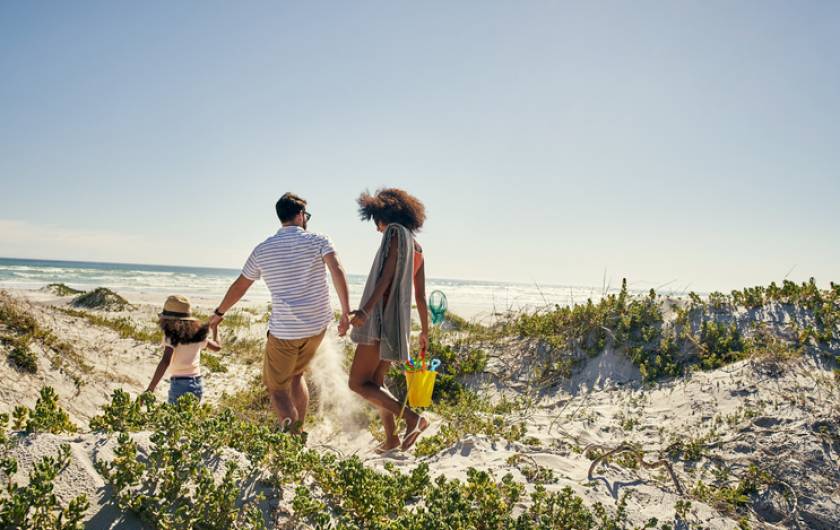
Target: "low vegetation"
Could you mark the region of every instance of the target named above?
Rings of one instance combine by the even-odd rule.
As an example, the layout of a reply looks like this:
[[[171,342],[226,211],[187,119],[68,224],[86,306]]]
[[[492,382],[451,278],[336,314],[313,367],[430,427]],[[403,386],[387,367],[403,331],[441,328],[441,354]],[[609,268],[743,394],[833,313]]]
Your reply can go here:
[[[158,528],[266,528],[278,491],[291,506],[289,527],[407,529],[534,529],[563,528],[616,530],[629,528],[625,497],[611,510],[600,504],[588,505],[569,488],[550,487],[559,477],[528,455],[529,447],[541,443],[529,435],[525,419],[531,402],[503,400],[494,403],[472,391],[473,383],[488,375],[496,358],[488,343],[511,337],[548,345],[548,353],[535,368],[537,380],[547,384],[569,375],[576,364],[609,349],[628,357],[647,381],[718,367],[747,358],[767,371],[778,370],[807,351],[835,363],[840,340],[840,285],[821,291],[811,282],[712,294],[705,299],[693,294],[686,300],[673,300],[654,293],[631,295],[625,282],[620,290],[599,301],[514,317],[488,327],[451,316],[447,332],[433,332],[427,356],[442,359],[432,409],[440,421],[436,433],[419,438],[415,451],[421,463],[408,473],[387,464],[382,472],[367,466],[358,458],[307,449],[304,438],[279,432],[260,379],[234,395],[224,395],[217,406],[201,405],[189,394],[176,405],[159,403],[151,393],[133,398],[118,389],[99,415],[90,420],[90,428],[116,441],[115,458],[97,463],[97,470],[109,485],[115,506]],[[633,442],[609,449],[563,445],[591,459],[592,466],[613,464],[662,482],[684,496],[675,509],[678,522],[690,519],[691,500],[705,503],[728,515],[747,518],[759,494],[781,483],[761,466],[718,467],[711,448],[721,441],[710,433],[666,441],[670,446],[654,455]],[[19,489],[5,489],[0,505],[0,518],[6,526],[34,527],[34,512],[57,528],[78,528],[87,502],[84,498],[64,506],[49,497],[50,484],[65,465],[62,454],[43,465],[43,478],[30,479],[38,488],[11,500]],[[501,477],[470,468],[465,481],[431,476],[427,461],[473,434],[518,448],[507,462],[516,471]],[[44,388],[34,408],[16,407],[13,428],[30,433],[79,431],[58,405],[53,389]],[[265,339],[236,331],[250,329],[253,313],[244,311],[226,323],[224,351],[249,363],[261,359]],[[124,318],[65,308],[65,313],[137,340],[160,343],[159,332]],[[23,339],[45,343],[36,320],[0,305],[0,321],[7,346]],[[634,415],[644,404],[636,401],[614,418],[620,433],[628,436],[642,428]],[[712,468],[712,476],[691,476],[683,488],[671,465]],[[401,370],[392,370],[388,385],[399,399],[406,394]],[[212,372],[226,371],[222,356],[204,352],[204,365]],[[760,412],[744,411],[739,417],[719,418],[720,425],[755,417]],[[671,524],[650,519],[643,528],[672,528]],[[5,420],[0,440],[8,440]],[[60,526],[59,519],[78,526]]]
[[[70,287],[63,283],[54,283],[48,284],[45,288],[45,290],[54,294],[62,297],[79,295],[84,293],[85,291],[75,289]]]
[[[98,309],[108,311],[120,311],[130,309],[133,307],[127,300],[112,290],[104,287],[99,287],[91,291],[82,294],[73,299],[72,306],[89,309]]]
[[[21,405],[16,406],[13,414],[14,428],[29,433],[48,432],[54,434],[77,432],[78,428],[71,422],[68,414],[58,405],[58,396],[52,387],[43,387],[34,409]]]
[[[204,352],[201,357],[201,361],[202,365],[206,367],[211,373],[224,373],[228,371],[227,367],[223,363],[220,356],[218,356],[209,352]]]
[[[58,338],[54,333],[39,324],[38,320],[25,307],[4,293],[0,293],[0,343],[8,349],[7,356],[14,366],[22,372],[33,374],[38,372],[37,357],[33,349],[36,344],[47,354],[52,368],[66,371],[78,388],[84,384],[84,376],[92,372],[93,368],[71,344]]]
[[[492,440],[503,440],[509,442],[526,441],[526,428],[523,421],[516,421],[511,413],[519,405],[506,401],[493,406],[473,392],[464,391],[455,398],[448,398],[435,403],[431,409],[444,421],[435,435],[421,437],[417,443],[415,454],[419,456],[430,456],[450,447],[467,436],[477,434],[488,436]]]
[[[231,394],[226,393],[221,396],[218,406],[219,410],[231,410],[239,418],[261,426],[270,427],[276,424],[276,417],[272,411],[269,397],[265,386],[262,382],[261,376],[257,375],[242,389]],[[311,408],[314,402],[309,402]],[[310,419],[312,414],[307,415]]]
[[[645,380],[651,381],[663,377],[681,375],[694,368],[711,369],[761,353],[769,346],[788,355],[809,349],[829,353],[840,347],[840,286],[832,283],[829,290],[820,290],[812,279],[802,284],[784,281],[782,286],[757,287],[734,291],[730,294],[713,293],[705,300],[691,292],[687,302],[660,297],[653,289],[645,296],[634,296],[628,292],[626,279],[618,293],[605,295],[600,301],[564,307],[557,306],[553,311],[521,315],[502,325],[507,333],[545,342],[556,352],[543,366],[539,375],[546,380],[557,373],[568,376],[571,367],[587,357],[596,355],[609,348],[625,354],[640,370]],[[766,315],[772,312],[786,315],[789,324],[769,331],[763,323]]]
[[[147,342],[155,344],[161,344],[163,339],[162,331],[158,327],[154,327],[137,323],[131,318],[127,316],[111,317],[89,311],[77,310],[58,306],[57,310],[67,315],[77,318],[81,318],[93,325],[106,328],[116,332],[122,338],[130,338],[142,342]]]
[[[223,352],[243,363],[251,364],[262,360],[263,353],[265,345],[265,338],[261,337],[247,336],[240,336],[232,333],[224,334],[222,346]]]
[[[36,356],[30,349],[31,340],[29,336],[21,337],[8,337],[0,339],[7,344],[9,348],[8,357],[15,367],[22,372],[33,374],[37,372],[37,360]]]
[[[77,496],[64,507],[53,493],[53,484],[57,476],[65,470],[70,462],[70,446],[63,443],[55,456],[46,456],[35,462],[24,484],[20,484],[12,478],[18,472],[18,461],[9,454],[13,443],[8,434],[9,417],[5,414],[0,414],[0,473],[7,479],[0,482],[0,528],[28,530],[82,530],[84,517],[89,505],[86,495]]]
[[[356,457],[344,458],[307,449],[302,439],[239,418],[229,410],[215,411],[187,395],[176,405],[156,404],[151,395],[144,395],[139,403],[132,403],[124,393],[116,392],[105,414],[92,422],[96,427],[116,434],[118,443],[115,460],[99,465],[99,471],[113,488],[117,505],[160,527],[189,527],[202,520],[205,528],[264,528],[265,522],[260,493],[251,493],[259,476],[268,484],[267,494],[278,488],[293,492],[293,525],[307,524],[319,528],[355,528],[428,529],[436,528],[545,529],[568,523],[570,528],[629,528],[623,502],[614,514],[598,503],[590,508],[568,488],[551,494],[539,487],[531,496],[530,506],[521,514],[513,509],[525,496],[524,487],[508,475],[498,480],[486,472],[470,470],[466,482],[439,477],[433,480],[425,464],[406,474],[388,465],[383,473],[367,467]],[[148,458],[141,458],[131,433],[139,429],[150,430],[152,446]],[[245,465],[223,458],[229,448],[248,456]],[[220,479],[214,479],[206,461],[225,462]],[[550,478],[538,472],[535,478]]]

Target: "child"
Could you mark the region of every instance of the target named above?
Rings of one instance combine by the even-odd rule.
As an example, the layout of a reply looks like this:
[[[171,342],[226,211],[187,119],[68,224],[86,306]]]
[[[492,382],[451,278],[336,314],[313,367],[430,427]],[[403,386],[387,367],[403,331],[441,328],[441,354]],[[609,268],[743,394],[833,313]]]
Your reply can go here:
[[[188,392],[193,393],[200,401],[203,391],[200,369],[200,354],[202,349],[206,347],[215,352],[221,349],[218,337],[218,327],[213,327],[213,339],[208,339],[209,329],[208,324],[202,324],[195,318],[191,316],[190,302],[186,297],[174,295],[168,297],[164,305],[163,312],[159,314],[159,325],[164,334],[163,344],[164,348],[163,356],[146,391],[153,392],[166,371],[170,369],[170,386],[168,398],[169,403],[175,404],[179,397]]]

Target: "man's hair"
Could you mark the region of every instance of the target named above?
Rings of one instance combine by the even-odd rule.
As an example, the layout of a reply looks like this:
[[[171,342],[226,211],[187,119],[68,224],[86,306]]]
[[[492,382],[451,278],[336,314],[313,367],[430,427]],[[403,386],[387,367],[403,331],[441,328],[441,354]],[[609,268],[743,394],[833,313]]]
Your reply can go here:
[[[381,222],[386,224],[395,223],[401,224],[412,232],[416,232],[420,230],[426,218],[424,205],[420,200],[403,190],[395,188],[385,188],[377,191],[375,195],[371,195],[367,192],[362,193],[357,200],[359,207],[359,213],[362,220],[368,220],[372,219],[376,222]]]
[[[288,192],[283,195],[276,203],[275,207],[278,218],[282,222],[286,222],[290,221],[301,212],[305,210],[307,201],[292,193]]]

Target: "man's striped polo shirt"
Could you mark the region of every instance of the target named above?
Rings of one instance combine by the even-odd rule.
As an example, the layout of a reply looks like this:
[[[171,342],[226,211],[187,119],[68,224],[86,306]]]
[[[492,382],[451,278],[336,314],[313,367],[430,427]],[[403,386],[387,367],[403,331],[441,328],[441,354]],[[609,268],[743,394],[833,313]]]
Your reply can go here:
[[[330,303],[325,264],[322,257],[335,251],[328,236],[306,231],[299,226],[288,226],[282,228],[255,248],[243,267],[242,275],[251,280],[263,278],[271,294],[272,308],[268,331],[277,338],[289,340],[307,338],[318,334],[334,319]]]

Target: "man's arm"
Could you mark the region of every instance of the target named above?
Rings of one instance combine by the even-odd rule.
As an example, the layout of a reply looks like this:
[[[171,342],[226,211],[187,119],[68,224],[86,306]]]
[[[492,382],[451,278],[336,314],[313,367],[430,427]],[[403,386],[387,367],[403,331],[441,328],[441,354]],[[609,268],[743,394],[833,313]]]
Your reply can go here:
[[[324,255],[323,259],[330,271],[331,279],[338,296],[341,307],[341,316],[338,327],[339,336],[344,336],[349,326],[349,315],[350,311],[349,300],[349,294],[345,272],[335,252]]]
[[[245,277],[244,275],[240,275],[231,285],[222,301],[216,310],[221,313],[225,313],[239,301],[255,281]],[[209,324],[211,328],[216,327],[222,321],[222,317],[214,313],[210,318]]]
[[[172,356],[174,349],[170,346],[166,346],[162,357],[158,365],[151,381],[145,392],[153,392],[161,379],[170,365]]]

